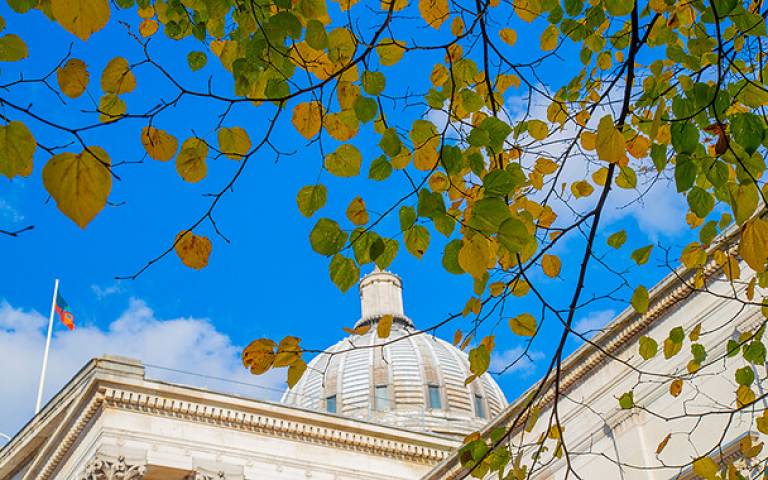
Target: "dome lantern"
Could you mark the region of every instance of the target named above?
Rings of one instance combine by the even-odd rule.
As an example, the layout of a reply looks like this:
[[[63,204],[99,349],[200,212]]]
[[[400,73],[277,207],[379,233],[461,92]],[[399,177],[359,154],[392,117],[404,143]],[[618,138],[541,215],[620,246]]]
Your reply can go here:
[[[392,315],[395,319],[408,326],[413,327],[413,323],[405,316],[404,311],[402,293],[402,281],[398,276],[390,272],[381,270],[377,266],[373,271],[360,280],[359,287],[361,306],[361,317],[355,325],[355,327],[371,322],[375,322],[384,315]]]

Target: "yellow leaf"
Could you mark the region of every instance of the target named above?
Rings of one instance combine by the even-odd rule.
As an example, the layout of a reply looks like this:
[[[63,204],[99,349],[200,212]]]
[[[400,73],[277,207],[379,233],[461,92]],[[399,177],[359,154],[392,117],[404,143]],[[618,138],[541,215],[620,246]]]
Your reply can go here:
[[[620,163],[626,159],[626,149],[624,137],[621,133],[615,126],[611,115],[606,115],[600,119],[597,131],[596,146],[598,157],[603,160],[613,163]]]
[[[744,385],[740,385],[737,390],[736,394],[737,402],[737,407],[741,408],[750,404],[755,401],[755,394],[753,390],[748,386]]]
[[[83,229],[102,210],[105,205],[111,189],[110,158],[102,148],[95,146],[91,146],[79,154],[67,152],[52,157],[46,164],[42,171],[44,186],[57,203],[58,208]]]
[[[765,265],[768,258],[768,221],[760,218],[755,218],[742,226],[742,235],[739,247],[739,253],[752,270],[759,273],[765,271]]]
[[[465,238],[458,255],[459,266],[466,272],[470,274],[473,278],[480,279],[486,272],[491,252],[489,240],[479,233],[468,240]]]
[[[682,391],[683,385],[683,380],[678,378],[671,382],[669,389],[671,397],[675,397],[675,398],[679,396]]]
[[[386,39],[382,39],[376,49],[376,51],[379,56],[380,63],[385,66],[390,66],[399,62],[404,55],[406,46],[405,42],[388,38]]]
[[[393,322],[393,315],[383,315],[379,320],[377,324],[377,336],[382,339],[388,338],[390,335]]]
[[[457,329],[454,334],[453,340],[452,343],[454,346],[458,346],[461,341],[463,337],[461,329]]]
[[[142,144],[150,157],[156,160],[163,161],[168,161],[174,156],[178,148],[178,140],[173,136],[163,130],[157,129],[151,126],[142,128],[141,139]]]
[[[659,444],[657,447],[656,452],[657,455],[661,454],[663,450],[664,450],[668,443],[671,438],[671,433],[668,433],[664,438]]]
[[[758,431],[768,436],[768,409],[765,409],[762,416],[756,419],[756,427]]]
[[[22,122],[12,121],[6,125],[0,128],[0,173],[6,176],[10,179],[17,175],[22,176],[29,176],[33,170],[33,157],[37,144],[30,130]]]
[[[529,120],[528,123],[528,131],[533,138],[537,140],[542,140],[546,138],[549,133],[547,125],[543,121],[539,120]]]
[[[127,59],[120,57],[115,57],[108,63],[103,72],[101,78],[101,84],[102,90],[106,93],[122,94],[130,92],[134,90],[136,86],[136,81],[134,76],[130,69]]]
[[[287,383],[289,388],[292,388],[296,385],[303,375],[307,368],[307,364],[302,360],[301,360],[289,366],[287,377]]]
[[[594,190],[592,186],[588,181],[584,180],[580,180],[571,184],[571,191],[575,198],[579,198],[586,197],[592,194]]]
[[[115,94],[105,94],[100,99],[99,105],[98,109],[100,113],[98,121],[106,123],[118,120],[123,115],[126,113],[127,107],[125,102]]]
[[[355,225],[363,225],[367,223],[369,218],[365,203],[363,199],[358,196],[351,201],[346,211],[346,214],[349,220]]]
[[[220,128],[218,132],[219,149],[223,153],[230,159],[239,160],[243,158],[249,151],[251,147],[251,141],[246,131],[240,127],[233,127],[231,128]]]
[[[587,131],[583,131],[580,136],[581,146],[586,150],[591,151],[596,149],[596,141],[597,137],[595,133]]]
[[[451,24],[451,33],[455,36],[459,36],[463,33],[465,26],[464,22],[462,18],[457,15],[453,20]]]
[[[203,179],[207,173],[207,167],[206,160],[208,153],[208,146],[201,140],[193,137],[186,140],[182,143],[181,151],[177,157],[176,162],[176,169],[180,176],[186,181],[191,183],[195,183]]]
[[[561,262],[558,256],[546,254],[542,258],[542,268],[545,274],[551,278],[557,277],[560,273],[561,267]]]
[[[91,34],[101,30],[108,22],[110,15],[110,8],[108,0],[50,0],[51,12],[53,16],[66,30],[75,35],[84,41],[88,40]]]
[[[627,150],[633,157],[638,159],[642,159],[648,156],[649,151],[651,144],[650,140],[646,137],[638,134],[631,139],[627,145]]]
[[[513,6],[514,4],[515,13],[523,20],[530,23],[539,16],[542,10],[541,0],[515,0]]]
[[[176,237],[174,248],[177,255],[186,266],[198,270],[206,266],[212,249],[212,245],[208,237],[195,235],[193,232],[186,230],[179,233]]]
[[[139,27],[139,31],[142,37],[149,37],[155,34],[158,30],[158,24],[155,20],[151,19],[145,19],[140,23]]]
[[[343,330],[351,335],[357,335],[359,336],[364,335],[369,331],[371,327],[371,323],[367,323],[365,324],[357,327],[353,329],[351,329],[347,327],[343,327]]]
[[[504,42],[510,46],[513,46],[516,42],[517,38],[517,34],[515,30],[508,28],[503,28],[499,33],[500,37]]]
[[[321,103],[317,101],[313,101],[299,104],[294,108],[292,119],[292,124],[301,135],[307,139],[311,139],[318,134],[321,128],[324,111]]]
[[[438,63],[434,65],[430,75],[430,80],[432,84],[436,87],[442,86],[449,77],[449,73],[447,69],[444,65]]]
[[[243,365],[250,370],[252,374],[259,375],[264,373],[270,369],[273,363],[275,356],[274,350],[276,345],[274,341],[266,338],[261,338],[251,342],[243,351],[242,356]]]
[[[520,77],[512,74],[502,74],[497,77],[496,84],[497,93],[502,94],[510,87],[519,88],[521,83]]]
[[[544,175],[548,175],[554,173],[558,170],[558,164],[554,161],[550,159],[543,157],[538,157],[535,163],[534,170]]]
[[[357,134],[359,126],[359,122],[353,109],[340,112],[326,115],[323,120],[326,129],[329,135],[336,140],[343,142],[349,140]]]
[[[555,49],[558,43],[559,35],[559,29],[554,25],[549,25],[542,33],[540,40],[540,46],[543,51],[550,51]]]
[[[716,480],[718,476],[719,471],[719,467],[717,463],[712,459],[708,457],[702,457],[693,461],[693,469],[696,474],[702,477],[707,480]]]
[[[439,29],[442,24],[446,21],[449,15],[449,5],[448,0],[419,0],[419,11],[422,17],[432,28]]]
[[[531,337],[536,334],[537,327],[537,323],[535,318],[530,314],[524,313],[509,319],[509,326],[513,333],[517,335]]]
[[[143,19],[147,19],[151,18],[155,15],[155,11],[153,7],[151,6],[146,6],[148,7],[143,7],[138,9],[137,12],[138,16]]]
[[[57,69],[57,80],[61,91],[67,96],[71,98],[76,98],[83,94],[87,87],[90,76],[85,63],[81,59],[72,58],[66,62],[63,66]]]

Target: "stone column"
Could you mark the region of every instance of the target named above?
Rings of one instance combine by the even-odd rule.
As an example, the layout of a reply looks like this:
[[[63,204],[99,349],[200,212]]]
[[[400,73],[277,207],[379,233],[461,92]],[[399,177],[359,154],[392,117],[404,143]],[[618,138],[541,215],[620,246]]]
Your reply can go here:
[[[143,480],[146,470],[145,465],[135,465],[127,464],[124,456],[119,456],[116,461],[97,457],[90,461],[86,466],[85,473],[80,478],[80,480]]]

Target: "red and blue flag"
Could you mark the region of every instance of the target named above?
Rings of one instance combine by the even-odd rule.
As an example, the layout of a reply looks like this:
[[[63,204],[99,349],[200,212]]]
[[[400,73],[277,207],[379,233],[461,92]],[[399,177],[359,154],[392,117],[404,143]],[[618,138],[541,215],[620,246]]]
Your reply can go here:
[[[74,322],[74,315],[71,311],[67,303],[60,293],[57,293],[55,308],[56,313],[58,314],[61,322],[70,330],[74,330],[75,327]]]

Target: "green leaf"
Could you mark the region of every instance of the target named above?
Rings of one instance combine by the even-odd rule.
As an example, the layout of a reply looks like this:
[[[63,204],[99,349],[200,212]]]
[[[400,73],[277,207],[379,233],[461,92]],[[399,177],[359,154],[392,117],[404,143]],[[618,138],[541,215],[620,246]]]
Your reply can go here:
[[[453,274],[463,274],[464,272],[459,263],[458,256],[462,246],[462,242],[458,239],[454,239],[447,244],[443,253],[442,264],[446,271]]]
[[[385,247],[382,253],[375,258],[375,263],[380,269],[384,269],[388,268],[396,256],[398,252],[399,248],[399,242],[393,239],[382,239],[384,243]]]
[[[757,365],[761,365],[765,363],[766,359],[766,348],[762,342],[758,341],[754,341],[749,344],[745,347],[743,354],[744,359],[753,364]]]
[[[402,206],[399,211],[400,229],[404,232],[409,229],[413,226],[418,217],[415,210],[411,207],[407,206]]]
[[[533,240],[533,236],[529,232],[524,223],[515,218],[509,218],[500,225],[497,237],[502,246],[512,254],[522,253],[529,243]]]
[[[364,71],[362,78],[362,83],[363,89],[368,95],[377,96],[381,94],[385,88],[386,82],[385,76],[382,72],[372,71]]]
[[[325,156],[325,168],[331,173],[340,177],[353,177],[359,174],[362,161],[362,157],[360,152],[354,145],[348,144],[343,144],[338,147],[336,151]]]
[[[486,174],[483,180],[483,189],[484,187],[486,197],[501,197],[510,193],[516,185],[511,174],[504,170],[494,170]]]
[[[634,407],[633,391],[628,391],[621,395],[618,400],[619,404],[622,409],[630,409]]]
[[[690,210],[697,216],[703,219],[713,210],[715,203],[714,198],[705,190],[699,187],[693,187],[688,194],[687,199]]]
[[[325,205],[327,197],[327,190],[325,186],[321,184],[316,185],[311,185],[301,188],[297,196],[297,204],[301,214],[308,218]]]
[[[609,236],[607,240],[608,245],[615,249],[619,249],[626,241],[627,235],[625,230],[621,230],[614,233]]]
[[[658,351],[658,344],[653,338],[646,336],[642,336],[639,340],[639,352],[643,359],[648,360],[656,355]]]
[[[388,128],[383,132],[382,137],[378,145],[379,145],[383,152],[390,157],[394,157],[400,153],[402,147],[402,143],[394,128]]]
[[[673,123],[671,127],[671,136],[672,144],[678,154],[692,154],[700,144],[699,139],[699,131],[693,122],[686,121]]]
[[[504,200],[500,198],[485,198],[476,202],[472,209],[472,215],[469,221],[469,225],[473,228],[485,233],[495,233],[499,230],[502,223],[510,218],[510,211],[508,206]]]
[[[187,61],[189,66],[192,71],[197,71],[201,69],[206,65],[207,61],[207,57],[205,53],[200,51],[193,51],[188,53],[187,57]]]
[[[430,242],[430,235],[428,230],[424,227],[420,225],[413,225],[412,227],[404,232],[404,241],[407,251],[416,257],[420,259],[426,251]]]
[[[376,116],[378,110],[378,106],[375,100],[361,95],[356,98],[354,105],[354,110],[357,117],[361,122],[366,123],[374,119]]]
[[[319,20],[313,19],[307,22],[306,29],[305,39],[308,45],[314,49],[319,50],[324,50],[328,45],[328,40],[326,31],[324,26]]]
[[[611,15],[616,16],[623,16],[627,15],[632,12],[634,4],[634,0],[604,0],[606,9]]]
[[[425,217],[433,219],[446,213],[446,211],[442,195],[436,192],[432,192],[425,188],[424,188],[419,191],[417,212],[419,217]]]
[[[731,116],[731,140],[739,145],[750,155],[755,152],[762,143],[765,135],[765,124],[763,120],[756,115],[749,113],[742,113]]]
[[[706,359],[707,355],[705,347],[701,344],[697,343],[691,344],[691,350],[692,356],[695,362],[702,364]]]
[[[755,380],[755,375],[753,370],[751,366],[746,366],[736,370],[735,375],[735,379],[738,385],[750,386]]]
[[[332,259],[329,267],[330,273],[330,277],[333,282],[342,292],[346,292],[348,290],[358,281],[360,273],[359,269],[353,260],[337,253]]]
[[[641,265],[646,264],[650,258],[650,254],[653,248],[653,245],[650,245],[637,249],[632,252],[631,257],[635,262],[636,264]]]
[[[677,190],[678,192],[682,192],[686,191],[692,187],[697,176],[698,172],[698,167],[697,165],[690,156],[681,154],[677,156],[677,159],[675,167],[675,178]]]
[[[0,38],[0,61],[5,62],[15,62],[27,58],[28,54],[27,46],[21,38],[14,34],[8,34]]]
[[[392,166],[390,162],[382,155],[373,160],[370,166],[369,171],[368,178],[373,180],[380,181],[387,179],[391,175],[392,171]]]
[[[673,342],[681,345],[684,341],[685,337],[684,329],[679,326],[671,329],[668,338]]]
[[[641,285],[634,290],[630,302],[633,307],[635,311],[641,314],[645,313],[648,309],[649,305],[649,297],[647,289]]]
[[[310,233],[310,243],[313,249],[318,253],[326,256],[335,254],[343,248],[347,239],[347,234],[341,230],[337,222],[326,218],[320,218]]]
[[[469,356],[470,370],[474,375],[479,376],[486,372],[490,364],[490,353],[484,344],[481,344],[469,351]]]

